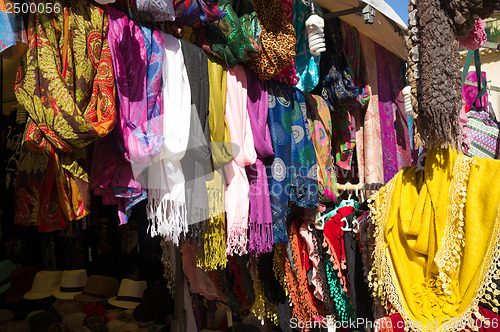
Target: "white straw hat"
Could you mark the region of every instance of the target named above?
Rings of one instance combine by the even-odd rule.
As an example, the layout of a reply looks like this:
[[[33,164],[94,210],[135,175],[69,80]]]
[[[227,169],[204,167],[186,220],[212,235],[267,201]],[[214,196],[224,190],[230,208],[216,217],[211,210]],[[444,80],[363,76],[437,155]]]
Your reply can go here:
[[[118,296],[110,298],[108,301],[111,305],[127,309],[132,309],[138,306],[142,299],[144,291],[147,287],[146,281],[136,281],[129,279],[123,279],[118,292]]]
[[[55,298],[66,300],[72,300],[76,294],[81,294],[83,290],[87,280],[87,274],[86,270],[66,270],[62,272],[62,276],[60,285],[54,288],[52,294]]]
[[[50,297],[54,288],[60,284],[62,275],[62,271],[39,271],[35,276],[32,286],[31,290],[24,294],[24,298],[28,300],[37,300],[45,298]]]

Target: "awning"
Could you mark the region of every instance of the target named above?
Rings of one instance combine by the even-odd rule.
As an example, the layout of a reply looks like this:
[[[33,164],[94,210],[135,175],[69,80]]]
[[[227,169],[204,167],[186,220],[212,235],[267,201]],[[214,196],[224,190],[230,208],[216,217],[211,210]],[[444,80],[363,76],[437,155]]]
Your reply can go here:
[[[368,37],[388,50],[403,59],[407,60],[407,51],[405,43],[405,37],[407,26],[393,9],[386,3],[382,0],[362,0],[361,5],[369,4],[377,11],[374,20],[374,24],[365,24],[361,13],[345,15],[339,18],[358,29],[360,33]],[[316,3],[322,7],[327,9],[332,12],[337,12],[360,7],[360,1],[356,0],[315,0]]]

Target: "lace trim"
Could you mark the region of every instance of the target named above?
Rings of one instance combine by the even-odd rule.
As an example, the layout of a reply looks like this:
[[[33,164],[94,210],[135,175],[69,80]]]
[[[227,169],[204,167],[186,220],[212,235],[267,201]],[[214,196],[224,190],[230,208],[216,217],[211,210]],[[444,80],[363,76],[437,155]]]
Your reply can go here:
[[[284,249],[286,245],[281,244],[277,244],[273,247],[275,247],[273,259],[273,270],[275,274],[276,279],[279,283],[285,292],[286,296],[289,296],[290,292],[286,281],[285,260],[285,249]]]
[[[452,277],[456,276],[460,268],[462,252],[462,249],[465,245],[464,222],[464,209],[465,205],[468,179],[472,164],[477,164],[477,162],[460,154],[452,173],[452,181],[450,185],[447,218],[443,240],[441,248],[436,254],[434,260],[438,268],[439,274],[437,278],[438,283],[436,286],[441,287],[445,294],[452,295],[451,287]]]
[[[278,326],[277,305],[269,302],[265,295],[263,286],[259,276],[257,265],[257,261],[253,259],[251,271],[254,283],[255,301],[250,311],[260,320],[262,325],[264,325],[264,317],[266,317],[276,326]]]
[[[167,287],[169,290],[171,295],[175,297],[175,259],[174,254],[173,247],[172,243],[167,241],[166,239],[162,239],[160,242],[162,250],[162,255],[161,260],[164,266],[164,276],[167,282]]]
[[[487,303],[493,306],[493,312],[499,312],[497,307],[500,303],[495,297],[500,294],[494,280],[500,280],[500,205],[497,212],[497,216],[491,242],[483,261],[487,262],[482,265],[478,284],[476,288],[475,295],[467,310],[435,329],[415,325],[402,301],[402,295],[399,290],[400,289],[387,248],[385,240],[385,228],[396,177],[394,178],[376,194],[370,198],[370,205],[372,222],[375,227],[374,237],[375,241],[375,249],[373,253],[373,264],[368,275],[369,285],[372,290],[373,297],[379,304],[384,306],[387,312],[382,315],[389,316],[397,311],[406,323],[405,331],[430,332],[462,332],[467,327],[475,331],[479,330],[477,326],[470,326],[476,324],[474,317],[481,322],[485,322],[485,317],[479,312],[479,302]],[[467,158],[469,165],[475,164],[474,160]],[[458,193],[459,198],[464,196]],[[459,186],[459,191],[463,191]]]

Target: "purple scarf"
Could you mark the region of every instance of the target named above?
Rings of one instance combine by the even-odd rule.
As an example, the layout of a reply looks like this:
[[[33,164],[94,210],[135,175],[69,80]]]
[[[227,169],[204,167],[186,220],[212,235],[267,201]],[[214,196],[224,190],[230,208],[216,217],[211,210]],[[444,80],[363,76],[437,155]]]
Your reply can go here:
[[[108,38],[111,50],[116,81],[119,109],[117,125],[113,133],[106,142],[101,142],[96,148],[99,158],[93,165],[93,174],[97,174],[92,181],[92,186],[95,190],[96,195],[103,196],[104,203],[119,204],[119,216],[121,225],[126,223],[131,212],[131,208],[140,201],[146,198],[141,173],[148,166],[153,157],[160,153],[163,142],[161,116],[163,112],[162,81],[161,71],[164,51],[163,40],[160,32],[136,24],[123,13],[108,5],[109,25]]]
[[[265,81],[261,81],[254,73],[246,69],[248,87],[247,94],[247,105],[257,157],[256,164],[246,167],[246,170],[250,185],[249,195],[250,201],[249,234],[249,251],[256,256],[260,254],[272,251],[273,242],[272,221],[271,207],[269,197],[269,188],[266,170],[263,160],[268,157],[273,156],[274,154],[269,128],[267,123],[268,111],[268,98],[267,85]]]

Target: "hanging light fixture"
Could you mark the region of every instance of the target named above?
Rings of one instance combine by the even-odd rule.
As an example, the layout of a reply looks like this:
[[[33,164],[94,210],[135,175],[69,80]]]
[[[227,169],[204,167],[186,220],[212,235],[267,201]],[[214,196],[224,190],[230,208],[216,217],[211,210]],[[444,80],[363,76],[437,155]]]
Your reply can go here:
[[[324,19],[320,15],[320,11],[318,5],[314,1],[310,1],[309,6],[308,17],[305,23],[308,36],[309,45],[310,53],[315,56],[319,56],[321,53],[326,51],[326,44],[324,32]]]

